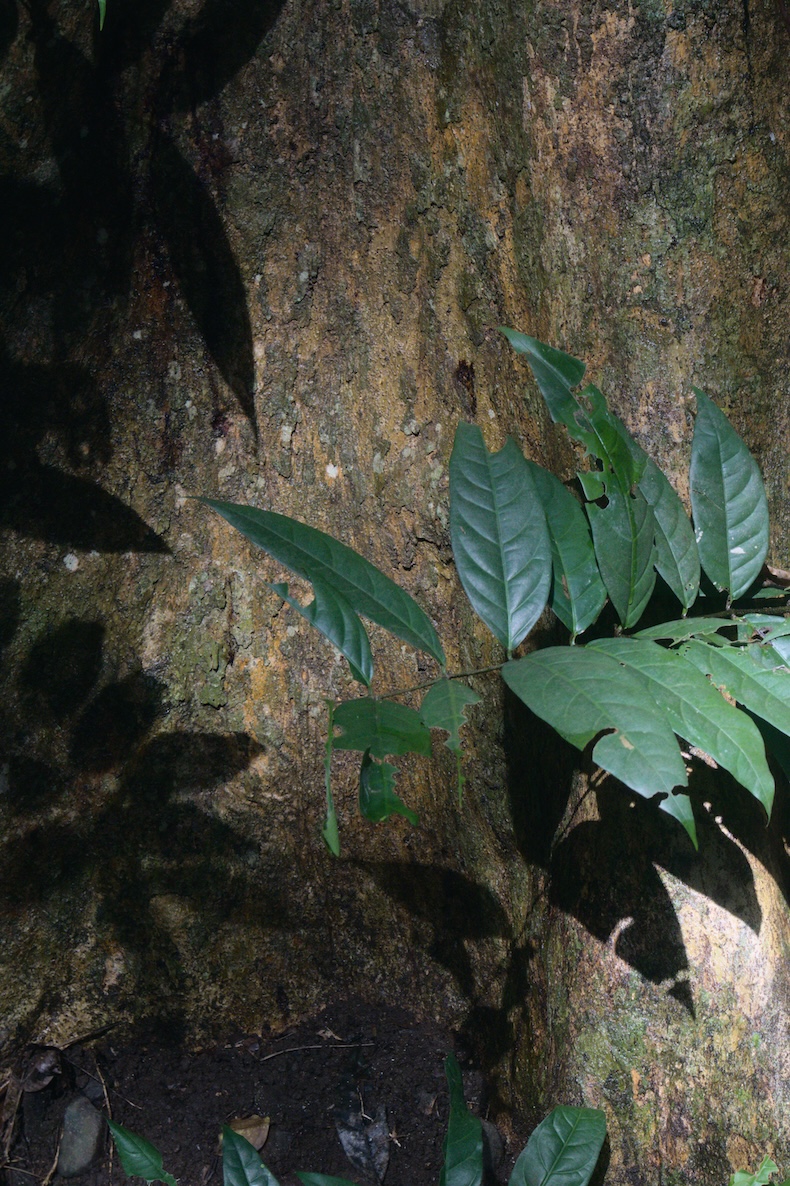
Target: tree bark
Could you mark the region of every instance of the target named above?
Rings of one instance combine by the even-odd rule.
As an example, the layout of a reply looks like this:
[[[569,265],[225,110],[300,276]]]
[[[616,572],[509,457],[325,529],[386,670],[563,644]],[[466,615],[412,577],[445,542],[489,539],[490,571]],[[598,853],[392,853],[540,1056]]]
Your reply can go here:
[[[3,449],[3,916],[1,1012],[5,1039],[66,1040],[109,1019],[149,1016],[194,1035],[229,1027],[281,1026],[331,997],[359,991],[439,1016],[463,1029],[500,1091],[499,1107],[536,1117],[558,1100],[606,1108],[611,1182],[718,1182],[771,1150],[789,1160],[786,806],[767,832],[738,789],[717,778],[698,787],[711,809],[697,858],[675,826],[589,773],[483,675],[472,681],[484,697],[467,731],[465,800],[457,809],[451,755],[402,764],[399,791],[422,821],[374,827],[357,820],[354,762],[335,761],[343,858],[331,860],[322,843],[324,698],[354,693],[333,652],[265,587],[283,575],[192,496],[205,495],[277,509],[341,537],[409,589],[435,619],[453,670],[482,668],[502,657],[461,596],[449,549],[447,465],[457,420],[477,421],[493,449],[513,433],[529,456],[569,478],[574,459],[496,326],[509,323],[584,358],[619,413],[683,490],[689,450],[691,383],[713,395],[750,443],[767,477],[778,563],[787,555],[787,221],[786,32],[772,6],[537,3],[529,9],[499,0],[290,0],[260,5],[111,0],[101,35],[73,4],[5,4],[2,130],[8,241],[0,264],[6,433]],[[378,691],[421,683],[435,667],[373,631]]]

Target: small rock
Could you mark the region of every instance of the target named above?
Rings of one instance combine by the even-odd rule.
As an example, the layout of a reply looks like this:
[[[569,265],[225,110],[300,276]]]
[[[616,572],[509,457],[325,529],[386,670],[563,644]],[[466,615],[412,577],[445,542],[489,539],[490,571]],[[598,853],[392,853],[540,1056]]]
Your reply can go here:
[[[97,1156],[104,1129],[104,1118],[85,1096],[79,1095],[68,1104],[65,1110],[63,1132],[57,1166],[57,1173],[64,1178],[73,1177],[85,1172]]]

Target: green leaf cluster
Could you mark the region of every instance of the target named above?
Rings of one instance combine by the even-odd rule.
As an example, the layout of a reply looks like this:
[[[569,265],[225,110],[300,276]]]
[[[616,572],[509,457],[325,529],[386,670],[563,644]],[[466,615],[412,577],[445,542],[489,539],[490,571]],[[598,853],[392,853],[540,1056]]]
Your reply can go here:
[[[517,697],[575,747],[587,749],[604,770],[675,818],[697,845],[693,811],[687,791],[690,752],[701,753],[733,776],[770,814],[775,790],[765,746],[790,768],[790,626],[784,613],[788,594],[775,590],[766,606],[761,580],[769,543],[768,507],[759,468],[717,404],[697,389],[689,478],[691,520],[673,487],[591,383],[580,390],[586,368],[580,360],[514,330],[502,329],[514,349],[526,358],[551,416],[580,448],[580,464],[572,487],[524,456],[514,439],[492,454],[478,426],[459,423],[450,460],[450,537],[459,580],[475,613],[503,647],[502,678]],[[435,626],[413,599],[367,560],[329,535],[274,512],[203,499],[238,530],[313,587],[314,600],[303,606],[282,583],[267,586],[321,632],[347,660],[352,677],[370,689],[375,670],[364,617],[430,657],[439,665],[438,676],[401,694],[410,704],[372,694],[331,707],[326,763],[327,816],[323,835],[332,852],[339,853],[339,831],[328,774],[334,748],[360,751],[359,804],[362,816],[376,823],[397,814],[414,824],[418,817],[394,792],[397,769],[386,758],[408,754],[431,755],[431,729],[442,729],[457,763],[459,800],[463,783],[460,730],[479,695],[465,682],[473,673],[450,674]],[[516,654],[548,607],[567,630],[570,644]],[[638,627],[659,593],[673,596],[678,607],[671,621]],[[615,637],[606,636],[604,623],[616,615]]]
[[[597,1163],[606,1133],[605,1115],[596,1109],[559,1106],[536,1128],[514,1166],[508,1186],[587,1186]],[[451,1103],[439,1186],[482,1186],[484,1172],[482,1123],[469,1110],[465,1102],[460,1068],[454,1056],[450,1054],[444,1063]],[[223,1130],[223,1186],[278,1186],[277,1180],[265,1165],[255,1148],[228,1125]],[[108,1122],[123,1167],[128,1176],[176,1186],[175,1179],[163,1170],[162,1156],[152,1144],[119,1125]],[[356,1186],[346,1179],[318,1173],[297,1172],[296,1176],[304,1186]]]

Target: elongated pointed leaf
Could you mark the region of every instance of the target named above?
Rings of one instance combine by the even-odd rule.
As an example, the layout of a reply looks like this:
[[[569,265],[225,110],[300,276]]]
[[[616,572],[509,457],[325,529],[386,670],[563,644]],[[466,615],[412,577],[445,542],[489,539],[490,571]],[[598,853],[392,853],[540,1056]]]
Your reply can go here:
[[[534,376],[554,422],[567,423],[568,417],[572,419],[577,408],[576,401],[569,390],[582,382],[586,369],[585,364],[579,360],[520,332],[504,327],[498,327],[516,351],[526,356]]]
[[[451,1054],[445,1061],[445,1069],[450,1095],[450,1113],[447,1133],[444,1144],[444,1162],[440,1177],[440,1186],[480,1186],[483,1178],[483,1145],[481,1121],[468,1110],[464,1099],[461,1073],[456,1058]]]
[[[548,648],[534,652],[522,659],[505,664],[501,674],[509,687],[533,711],[576,747],[582,749],[599,734],[603,733],[591,754],[597,763],[638,793],[648,797],[687,784],[686,772],[674,734],[643,680],[623,668],[609,657],[591,648],[577,646]]]
[[[528,467],[545,514],[552,548],[553,579],[550,603],[552,610],[574,636],[583,632],[596,620],[606,601],[606,590],[598,569],[588,521],[579,503],[558,478],[540,466],[528,461]]]
[[[223,1186],[278,1186],[277,1180],[263,1163],[256,1149],[242,1136],[226,1125],[222,1129],[223,1147]]]
[[[523,455],[511,438],[497,454],[488,453],[479,427],[459,422],[450,463],[450,527],[453,552],[461,583],[475,611],[509,653],[528,635],[547,603],[551,579],[551,547],[543,511]]]
[[[289,594],[288,585],[281,583],[264,583],[322,633],[347,659],[353,677],[366,686],[370,685],[373,675],[373,662],[368,635],[361,621],[344,597],[316,577],[313,581],[314,600],[305,607]]]
[[[175,1178],[164,1170],[162,1156],[158,1149],[148,1141],[113,1121],[108,1120],[108,1126],[111,1132],[123,1169],[128,1176],[142,1178],[148,1182],[161,1182],[168,1186],[177,1186]]]
[[[586,507],[591,526],[597,563],[609,596],[624,627],[629,628],[638,622],[651,596],[655,583],[655,518],[639,489],[632,495],[615,487],[608,490],[608,503],[604,508],[592,502]]]
[[[364,698],[347,701],[337,706],[334,712],[334,725],[342,730],[342,734],[333,736],[334,749],[369,751],[373,757],[380,758],[412,752],[428,756],[431,752],[431,735],[416,711],[393,701]]]
[[[690,797],[682,792],[677,792],[671,794],[659,802],[658,807],[682,825],[690,838],[695,848],[699,848],[696,829],[696,825]]]
[[[360,769],[359,792],[359,805],[362,816],[372,822],[382,822],[394,814],[401,814],[415,827],[419,822],[419,816],[403,802],[394,790],[394,781],[397,774],[397,768],[386,762],[378,762],[371,758],[369,751],[365,751]]]
[[[674,643],[678,643],[690,638],[706,635],[735,628],[735,623],[729,619],[708,617],[688,617],[659,624],[636,632],[632,637],[647,640],[664,640]]]
[[[693,529],[678,495],[660,469],[632,438],[620,420],[615,417],[621,428],[623,436],[633,455],[644,466],[638,487],[651,509],[655,518],[656,569],[686,610],[693,604],[699,591],[700,561]]]
[[[454,752],[460,752],[461,746],[459,730],[466,722],[465,711],[467,707],[479,703],[482,697],[458,680],[443,679],[432,686],[423,699],[420,709],[420,715],[424,724],[429,728],[437,728],[447,731],[449,735],[445,742],[446,746]]]
[[[517,1160],[511,1175],[509,1186],[586,1186],[594,1172],[606,1134],[606,1123],[604,1113],[596,1109],[561,1106],[554,1109],[533,1132],[526,1147]]]
[[[357,552],[325,533],[283,515],[246,506],[205,498],[201,501],[216,511],[240,532],[302,578],[314,583],[316,579],[342,597],[356,613],[375,622],[409,644],[432,655],[443,667],[446,660],[440,641],[427,615],[409,595]]]
[[[710,677],[717,686],[724,689],[729,695],[751,713],[765,720],[781,732],[790,736],[790,673],[783,665],[771,670],[765,667],[743,648],[727,647],[713,647],[697,640],[689,640],[680,649],[680,654]]]
[[[769,522],[767,500],[759,468],[743,442],[719,408],[696,388],[697,405],[690,473],[690,491],[698,547],[703,569],[718,589],[728,590],[733,600],[743,595],[760,574],[769,546]]]
[[[710,756],[758,799],[770,816],[774,795],[774,781],[766,760],[763,742],[758,730],[748,716],[726,701],[696,666],[692,666],[682,655],[651,642],[632,638],[612,638],[593,641],[589,646],[609,656],[638,674],[644,681],[656,705],[664,714],[674,732]],[[662,801],[661,808],[666,811],[671,809]],[[676,809],[670,813],[683,820]]]

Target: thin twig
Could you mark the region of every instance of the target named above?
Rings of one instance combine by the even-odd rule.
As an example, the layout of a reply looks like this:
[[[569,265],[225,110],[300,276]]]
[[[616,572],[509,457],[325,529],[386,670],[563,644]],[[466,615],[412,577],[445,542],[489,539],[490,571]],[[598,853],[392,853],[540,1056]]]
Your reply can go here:
[[[276,1051],[258,1058],[258,1062],[263,1062],[288,1053],[315,1050],[355,1049],[356,1048],[373,1046],[376,1043],[370,1042],[362,1042],[358,1043],[341,1043],[332,1045],[320,1044],[300,1046]]]
[[[440,676],[406,688],[380,694],[375,698],[382,699],[388,699],[406,695],[430,687],[444,679],[453,680],[472,677],[500,671],[503,664],[497,664],[483,668]]]

